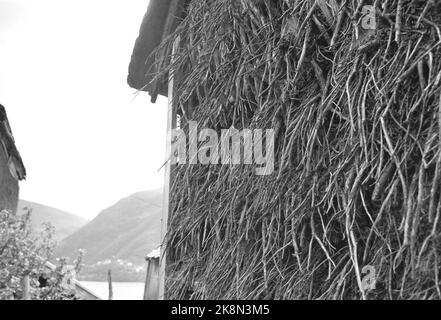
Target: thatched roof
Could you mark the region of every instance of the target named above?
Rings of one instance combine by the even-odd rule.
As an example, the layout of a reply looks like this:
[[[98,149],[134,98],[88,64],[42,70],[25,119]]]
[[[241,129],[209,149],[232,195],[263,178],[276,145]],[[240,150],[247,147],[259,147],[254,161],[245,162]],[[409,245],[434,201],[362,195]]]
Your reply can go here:
[[[267,176],[255,176],[252,167],[245,164],[231,166],[195,164],[177,165],[172,171],[168,233],[164,243],[167,258],[166,281],[166,299],[183,299],[190,290],[192,299],[440,299],[441,231],[441,108],[441,1],[389,1],[386,6],[375,0],[376,29],[372,29],[360,1],[308,0],[287,1],[281,0],[204,1],[192,0],[188,8],[188,14],[177,31],[180,37],[179,50],[163,64],[161,74],[166,75],[169,70],[183,70],[173,95],[176,108],[184,110],[179,127],[187,134],[191,131],[190,120],[217,130],[228,128],[274,129],[276,138],[274,145],[275,173]],[[173,40],[170,36],[161,46],[169,55]]]
[[[16,147],[5,109],[0,103],[0,210],[8,210],[12,212],[15,212],[17,208],[18,196],[19,190],[18,181],[26,178],[26,171],[19,153]]]
[[[8,165],[10,169],[12,175],[18,180],[24,180],[26,177],[26,171],[20,155],[15,145],[15,143],[9,123],[6,112],[5,108],[0,104],[0,147],[2,147],[5,154],[8,160]]]
[[[149,92],[154,103],[158,94],[167,96],[167,79],[152,83],[153,78],[156,73],[158,68],[154,65],[155,60],[154,55],[155,50],[164,39],[174,31],[184,15],[184,9],[189,0],[151,0],[149,4],[147,12],[143,19],[138,37],[136,41],[129,67],[128,84],[133,88],[144,91]]]

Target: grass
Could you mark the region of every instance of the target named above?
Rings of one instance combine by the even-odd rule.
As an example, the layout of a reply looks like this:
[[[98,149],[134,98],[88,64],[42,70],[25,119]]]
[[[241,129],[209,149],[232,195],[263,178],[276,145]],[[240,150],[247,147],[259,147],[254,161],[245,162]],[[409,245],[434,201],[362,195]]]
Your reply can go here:
[[[166,39],[156,53],[160,71],[155,80],[163,79],[170,70],[179,70],[181,77],[173,97],[185,131],[189,120],[198,121],[200,125],[219,130],[227,127],[276,129],[276,172],[270,176],[255,176],[250,166],[193,165],[177,166],[173,172],[170,225],[166,242],[169,260],[167,288],[168,298],[219,299],[437,299],[441,297],[439,268],[441,251],[440,241],[441,107],[441,58],[440,44],[441,5],[433,1],[392,0],[385,2],[375,1],[377,29],[364,30],[363,1],[286,0],[236,1],[221,0],[217,1],[191,1],[187,16],[175,33]],[[363,268],[371,265],[375,270],[376,290],[365,290]],[[180,49],[171,60],[172,43],[179,34]]]

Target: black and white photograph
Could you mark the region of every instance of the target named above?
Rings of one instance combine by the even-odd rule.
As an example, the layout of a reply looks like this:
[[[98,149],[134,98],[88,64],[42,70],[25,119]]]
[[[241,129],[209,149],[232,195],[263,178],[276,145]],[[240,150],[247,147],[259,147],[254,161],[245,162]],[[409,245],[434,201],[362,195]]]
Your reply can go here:
[[[0,300],[4,300],[63,301],[102,300],[140,300],[168,302],[156,306],[169,319],[269,318],[277,312],[274,302],[340,300],[441,300],[441,0],[0,0]]]

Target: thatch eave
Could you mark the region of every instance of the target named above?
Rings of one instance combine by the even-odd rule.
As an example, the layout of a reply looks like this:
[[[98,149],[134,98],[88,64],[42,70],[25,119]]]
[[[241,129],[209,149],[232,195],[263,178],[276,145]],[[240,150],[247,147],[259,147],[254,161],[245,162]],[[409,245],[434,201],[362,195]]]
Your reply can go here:
[[[129,86],[135,89],[148,92],[152,98],[152,102],[156,101],[158,95],[167,96],[167,78],[152,82],[157,71],[155,65],[155,60],[154,53],[156,49],[164,39],[174,31],[179,23],[185,15],[184,9],[189,0],[150,0],[148,8],[141,25],[138,38],[136,40],[129,67],[129,72],[127,80]]]

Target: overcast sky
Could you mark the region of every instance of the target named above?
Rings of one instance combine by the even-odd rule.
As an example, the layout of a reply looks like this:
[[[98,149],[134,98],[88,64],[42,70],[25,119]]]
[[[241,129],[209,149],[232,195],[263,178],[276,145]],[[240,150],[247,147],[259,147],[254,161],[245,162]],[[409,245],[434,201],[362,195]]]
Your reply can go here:
[[[103,209],[131,193],[161,187],[163,182],[163,171],[158,171],[164,161],[165,146],[166,102],[164,98],[153,106],[145,93],[134,98],[135,91],[126,84],[127,71],[131,53],[144,14],[149,0],[0,0],[0,101],[6,108],[16,142],[28,172],[28,179],[21,183],[21,198],[56,207],[87,218],[92,218]]]

